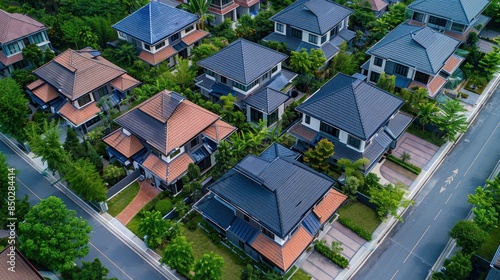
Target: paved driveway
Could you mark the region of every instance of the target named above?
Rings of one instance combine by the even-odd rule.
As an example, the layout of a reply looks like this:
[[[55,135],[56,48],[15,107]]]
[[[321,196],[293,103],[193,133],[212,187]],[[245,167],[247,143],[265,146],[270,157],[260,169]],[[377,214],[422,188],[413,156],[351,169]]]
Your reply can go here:
[[[120,213],[115,218],[125,225],[149,202],[161,192],[160,190],[152,186],[147,181],[139,182],[140,186],[140,190],[136,196],[128,206]]]
[[[343,249],[342,255],[349,260],[351,259],[358,250],[366,241],[353,232],[336,221],[332,225],[331,229],[321,238],[325,240],[327,245],[331,245],[332,241],[341,241]],[[310,254],[308,258],[302,263],[301,268],[315,279],[323,280],[324,279],[334,279],[343,269],[315,251]]]

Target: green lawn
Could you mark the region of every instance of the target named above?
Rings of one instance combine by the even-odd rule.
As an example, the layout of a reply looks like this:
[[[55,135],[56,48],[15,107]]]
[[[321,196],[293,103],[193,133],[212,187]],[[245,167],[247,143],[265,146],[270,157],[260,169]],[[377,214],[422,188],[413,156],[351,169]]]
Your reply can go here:
[[[108,208],[108,213],[113,216],[116,217],[135,197],[139,191],[140,187],[138,183],[139,182],[135,182],[129,186],[124,190],[119,193],[107,202]]]
[[[422,128],[414,124],[411,124],[406,131],[407,132],[412,134],[433,144],[437,146],[441,146],[445,143],[445,139],[436,136],[435,134],[431,132],[426,130],[422,130]]]
[[[497,249],[500,244],[500,224],[499,222],[499,226],[489,232],[489,237],[487,241],[485,242],[477,253],[480,256],[489,261],[493,258]]]
[[[374,232],[381,222],[378,218],[375,211],[369,207],[357,201],[346,204],[339,209],[338,214],[342,217],[346,218],[354,222],[358,226],[364,229],[370,233]]]
[[[130,230],[137,236],[142,239],[142,237],[139,233],[138,229],[139,227],[140,219],[139,215],[137,215],[133,217],[126,226],[129,230]]]
[[[206,232],[201,229],[198,226],[194,232],[184,227],[184,234],[188,241],[192,242],[192,246],[195,259],[199,259],[204,253],[214,252],[219,255],[223,257],[225,262],[223,269],[223,275],[222,279],[239,279],[241,270],[245,266],[241,265],[242,261],[239,257],[226,247],[221,244],[214,244],[208,237]]]
[[[310,280],[312,277],[305,272],[301,269],[300,269],[289,279],[294,280]]]

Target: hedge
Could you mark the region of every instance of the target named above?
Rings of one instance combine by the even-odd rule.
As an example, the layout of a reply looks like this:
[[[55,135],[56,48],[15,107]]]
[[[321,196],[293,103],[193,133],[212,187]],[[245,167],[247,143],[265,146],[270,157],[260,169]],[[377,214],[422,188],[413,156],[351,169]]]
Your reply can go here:
[[[327,246],[324,242],[320,241],[318,241],[314,246],[314,247],[316,251],[332,261],[333,262],[343,268],[345,268],[349,265],[349,261],[346,258],[339,254],[334,253],[331,248]]]
[[[165,215],[170,212],[173,208],[172,203],[170,199],[164,199],[157,202],[154,207],[155,210],[160,212],[163,215],[161,216]]]
[[[340,217],[338,219],[339,223],[345,226],[351,230],[362,238],[368,241],[371,241],[372,239],[372,234],[357,225],[351,220],[346,218]]]
[[[387,159],[399,165],[413,173],[417,175],[419,175],[421,172],[421,168],[418,167],[410,163],[406,162],[404,162],[400,159],[392,155],[387,155]]]

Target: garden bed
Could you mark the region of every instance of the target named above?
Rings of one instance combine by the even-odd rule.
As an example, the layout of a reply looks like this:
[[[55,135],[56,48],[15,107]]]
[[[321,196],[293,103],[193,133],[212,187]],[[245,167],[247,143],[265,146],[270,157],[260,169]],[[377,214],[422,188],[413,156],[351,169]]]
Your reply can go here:
[[[464,89],[465,87],[465,89],[480,95],[483,92],[487,85],[487,82],[484,86],[480,87],[479,86],[477,87],[472,88],[471,82],[469,82],[465,85]]]
[[[110,215],[115,217],[127,207],[132,201],[138,193],[140,189],[140,186],[137,181],[136,181],[116,195],[107,202],[108,207],[108,211],[107,211]]]

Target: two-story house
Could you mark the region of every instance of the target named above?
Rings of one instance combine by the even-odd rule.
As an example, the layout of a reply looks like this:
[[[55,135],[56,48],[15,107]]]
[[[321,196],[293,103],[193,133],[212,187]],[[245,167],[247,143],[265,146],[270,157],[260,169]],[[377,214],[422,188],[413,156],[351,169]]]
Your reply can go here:
[[[369,0],[369,2],[371,9],[374,13],[377,18],[381,16],[387,12],[389,4],[389,2],[384,0]]]
[[[399,111],[400,107],[404,104],[403,100],[371,84],[350,76],[339,73],[295,109],[302,114],[302,120],[290,128],[288,132],[297,138],[295,148],[304,152],[317,144],[320,140],[325,138],[334,144],[335,152],[332,159],[334,163],[339,159],[344,158],[355,161],[361,158],[367,158],[370,162],[364,169],[365,173],[369,172],[388,149],[395,148],[396,142],[414,118]]]
[[[47,34],[47,27],[41,23],[25,15],[14,13],[9,13],[3,10],[0,10],[0,76],[10,76],[13,71],[27,68],[31,66],[29,62],[23,58],[22,49],[31,44],[36,44],[43,52],[48,48],[53,49]]]
[[[128,16],[111,27],[117,31],[119,39],[135,44],[139,52],[139,58],[151,65],[155,66],[166,60],[171,67],[176,65],[175,54],[185,58],[189,57],[194,46],[198,46],[200,40],[210,34],[202,30],[197,30],[196,23],[199,19],[199,17],[188,12],[157,1],[151,1],[146,5]]]
[[[469,33],[475,29],[478,34],[486,25],[491,19],[481,14],[489,4],[490,0],[417,0],[406,7],[411,14],[411,18],[408,23],[419,25],[424,25],[440,31],[462,42],[465,42]]]
[[[100,52],[89,48],[77,51],[69,49],[54,58],[54,59],[32,72],[38,79],[27,86],[27,92],[35,103],[42,108],[60,116],[71,126],[85,133],[97,124],[100,119],[101,108],[96,105],[103,97],[108,96],[111,104],[102,106],[116,106],[132,88],[137,86],[141,83],[129,75],[122,69],[102,57]]]
[[[271,41],[285,43],[288,49],[292,51],[299,51],[302,49],[321,49],[325,55],[327,64],[332,59],[339,50],[338,46],[345,41],[350,42],[354,37],[356,33],[348,29],[349,16],[354,12],[348,8],[329,0],[298,0],[270,18],[274,23],[274,32],[262,39],[265,41]]]
[[[287,57],[286,55],[258,44],[240,38],[215,54],[198,62],[198,65],[205,69],[205,73],[195,79],[197,85],[200,89],[202,94],[216,103],[221,96],[231,94],[237,98],[237,106],[244,110],[248,121],[254,123],[264,120],[270,126],[276,123],[281,117],[284,111],[285,103],[289,98],[291,90],[291,82],[298,75],[282,68],[282,63]]]
[[[367,76],[369,81],[375,83],[377,82],[382,72],[387,74],[396,76],[396,88],[409,88],[420,87],[428,90],[429,97],[434,98],[440,93],[447,80],[458,68],[465,59],[455,54],[460,42],[428,27],[411,25],[407,23],[403,23],[395,28],[366,52],[371,58],[361,66],[363,74]]]
[[[319,234],[337,210],[346,201],[346,196],[333,189],[335,181],[295,160],[298,154],[278,144],[273,144],[259,156],[249,155],[210,186],[208,193],[193,206],[211,226],[255,260],[261,261],[281,273],[288,271],[304,251]]]
[[[109,145],[108,150],[110,156],[114,156],[124,164],[132,163],[135,168],[140,170],[141,174],[156,187],[171,191],[175,196],[183,187],[181,178],[186,172],[190,163],[196,164],[202,172],[206,170],[215,164],[214,153],[217,149],[218,143],[226,138],[236,130],[236,128],[221,120],[219,116],[187,100],[180,94],[164,90],[140,104],[116,119],[115,122],[122,127],[103,138],[104,142]]]

